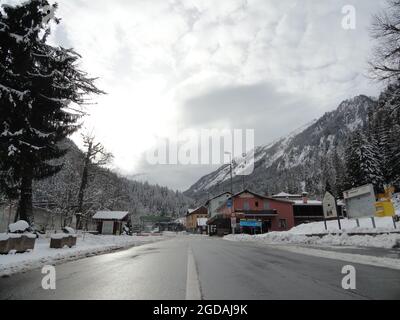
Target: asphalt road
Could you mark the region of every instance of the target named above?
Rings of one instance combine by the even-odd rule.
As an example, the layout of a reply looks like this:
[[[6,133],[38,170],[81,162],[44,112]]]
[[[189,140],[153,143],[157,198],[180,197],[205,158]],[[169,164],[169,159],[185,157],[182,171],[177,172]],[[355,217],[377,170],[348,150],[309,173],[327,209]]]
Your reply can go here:
[[[0,279],[0,299],[158,299],[162,300],[187,299],[231,299],[236,300],[259,299],[400,299],[400,270],[379,267],[301,254],[251,243],[235,242],[201,236],[180,236],[169,240],[137,247],[122,251],[78,260],[56,266],[56,290],[44,290],[41,285],[43,275],[40,269]],[[343,265],[352,264],[356,269],[356,290],[344,290],[341,285],[344,276],[341,272]]]

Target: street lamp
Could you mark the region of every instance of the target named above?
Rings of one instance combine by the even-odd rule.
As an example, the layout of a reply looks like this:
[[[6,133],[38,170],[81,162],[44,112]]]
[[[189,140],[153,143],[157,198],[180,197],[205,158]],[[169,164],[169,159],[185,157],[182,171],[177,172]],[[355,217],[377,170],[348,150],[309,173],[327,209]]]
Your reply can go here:
[[[229,155],[230,159],[230,175],[231,191],[231,195],[233,195],[233,176],[232,169],[233,171],[232,164],[232,153],[230,152],[226,152],[223,154]]]
[[[234,236],[235,232],[235,230],[236,222],[234,226],[232,223],[232,221],[235,217],[236,218],[234,214],[234,208],[233,189],[233,176],[232,169],[233,171],[232,157],[232,153],[230,152],[225,152],[223,153],[230,156],[230,175],[231,193],[231,223],[232,233]]]

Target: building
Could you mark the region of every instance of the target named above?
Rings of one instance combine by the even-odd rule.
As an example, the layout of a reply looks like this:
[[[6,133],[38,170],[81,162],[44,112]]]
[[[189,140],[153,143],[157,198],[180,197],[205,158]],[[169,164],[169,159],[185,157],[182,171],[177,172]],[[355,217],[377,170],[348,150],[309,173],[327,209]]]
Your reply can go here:
[[[207,226],[206,221],[208,217],[208,212],[206,207],[205,206],[201,206],[201,207],[194,209],[189,209],[186,216],[186,229],[188,232],[199,233],[207,232],[206,227]]]
[[[298,195],[283,193],[278,194],[273,196],[274,198],[279,199],[290,199],[293,203],[293,209],[295,224],[296,226],[300,224],[320,221],[324,220],[323,208],[322,201],[316,200],[312,200],[308,199],[308,195],[305,191],[302,195]],[[338,202],[338,213],[341,218],[344,214],[343,204],[340,202]]]
[[[225,192],[220,194],[219,194],[211,198],[205,203],[205,207],[207,208],[208,215],[208,219],[212,218],[218,214],[218,210],[222,205],[226,203],[229,198],[231,197],[231,193],[229,192]],[[211,224],[211,225],[207,223],[208,225],[208,234],[215,234],[216,230],[215,229],[215,225]]]
[[[91,218],[96,222],[97,226],[97,230],[99,234],[108,235],[119,235],[122,233],[124,225],[128,222],[129,216],[129,211],[99,211]]]
[[[229,192],[225,192],[213,197],[206,202],[205,205],[208,211],[208,217],[211,218],[217,214],[218,214],[218,208],[223,204],[231,197],[231,193]]]
[[[153,215],[143,215],[145,216],[140,216],[139,221],[139,225],[135,227],[137,228],[139,233],[140,232],[151,232],[158,231],[156,232],[166,231],[170,231],[170,229],[173,229],[175,224],[172,218],[167,216]]]
[[[182,226],[182,230],[186,228],[186,217],[180,217],[176,219],[175,218],[175,223],[180,225]]]
[[[244,190],[228,198],[217,210],[217,214],[209,218],[208,223],[212,232],[210,235],[216,234],[220,236],[231,233],[231,218],[234,217],[236,224],[235,232],[240,233],[265,233],[271,231],[285,231],[289,230],[294,226],[293,203],[287,200],[267,197],[248,190]]]

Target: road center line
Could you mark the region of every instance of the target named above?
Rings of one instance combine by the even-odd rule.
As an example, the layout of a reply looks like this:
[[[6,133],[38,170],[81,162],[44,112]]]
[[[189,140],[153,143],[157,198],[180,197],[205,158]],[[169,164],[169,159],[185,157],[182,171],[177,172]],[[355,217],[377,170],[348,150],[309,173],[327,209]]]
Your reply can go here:
[[[193,253],[191,248],[189,245],[188,250],[187,272],[186,293],[186,300],[202,300],[198,274]]]

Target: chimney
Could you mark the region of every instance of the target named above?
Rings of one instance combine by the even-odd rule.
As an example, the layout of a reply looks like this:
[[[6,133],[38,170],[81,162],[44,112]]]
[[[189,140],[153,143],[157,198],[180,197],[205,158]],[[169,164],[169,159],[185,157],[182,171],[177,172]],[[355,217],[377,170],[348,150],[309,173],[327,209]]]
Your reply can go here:
[[[307,204],[308,202],[308,193],[307,192],[303,192],[302,195],[302,199],[304,204]]]

